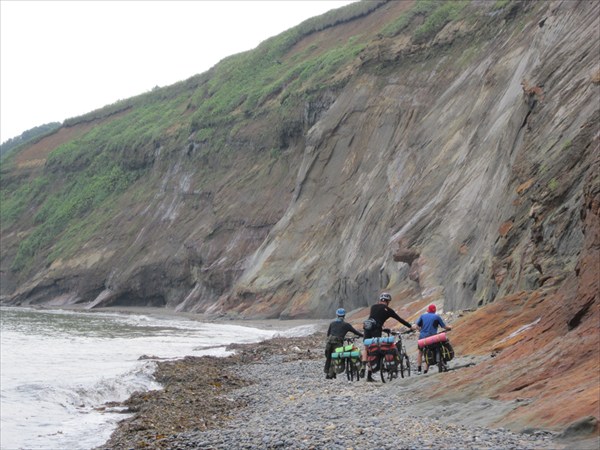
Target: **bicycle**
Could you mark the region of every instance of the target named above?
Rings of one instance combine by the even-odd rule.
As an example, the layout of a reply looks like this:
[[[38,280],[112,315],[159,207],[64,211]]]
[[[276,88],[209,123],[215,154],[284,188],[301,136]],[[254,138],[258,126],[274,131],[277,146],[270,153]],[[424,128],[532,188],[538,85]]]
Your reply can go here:
[[[341,347],[336,348],[334,353],[332,353],[332,362],[334,367],[334,371],[338,374],[346,372],[348,381],[359,381],[362,367],[362,362],[360,356],[360,351],[354,343],[357,338],[355,337],[350,337],[343,339],[347,344]]]
[[[403,334],[408,334],[413,332],[412,330],[407,332],[402,333],[396,332],[391,332],[398,337],[398,341],[396,343],[396,348],[397,348],[400,360],[400,373],[402,378],[406,376],[410,376],[411,372],[410,359],[407,353],[406,348],[403,344],[401,336]]]
[[[402,343],[400,333],[391,331],[390,329],[382,329],[387,335],[387,337],[382,337],[366,339],[365,344],[367,348],[367,363],[372,373],[379,372],[382,382],[384,383],[398,377],[398,369],[400,369],[401,377],[410,376],[410,360]],[[394,338],[398,336],[398,341]]]
[[[439,372],[447,372],[449,369],[447,362],[454,358],[454,351],[450,343],[445,331],[419,340],[418,345],[422,352],[426,363],[429,368],[437,365]]]

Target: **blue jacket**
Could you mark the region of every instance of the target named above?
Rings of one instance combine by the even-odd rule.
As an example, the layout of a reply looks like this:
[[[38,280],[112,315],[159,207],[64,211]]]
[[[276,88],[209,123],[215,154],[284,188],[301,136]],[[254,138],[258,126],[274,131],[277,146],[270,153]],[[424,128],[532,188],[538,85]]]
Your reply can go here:
[[[446,326],[443,320],[438,314],[432,313],[426,313],[421,315],[416,324],[421,328],[419,339],[422,339],[434,335],[438,333],[437,329],[440,327],[445,328]]]

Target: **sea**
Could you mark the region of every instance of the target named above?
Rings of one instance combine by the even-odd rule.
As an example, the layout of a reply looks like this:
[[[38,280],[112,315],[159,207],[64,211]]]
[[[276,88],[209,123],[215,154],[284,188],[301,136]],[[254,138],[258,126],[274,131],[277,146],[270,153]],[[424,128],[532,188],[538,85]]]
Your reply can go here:
[[[120,421],[129,416],[117,408],[106,407],[106,403],[126,400],[133,392],[162,389],[152,378],[157,359],[177,359],[187,355],[198,356],[206,355],[227,356],[226,346],[231,343],[249,343],[258,342],[276,336],[296,336],[310,334],[315,329],[309,325],[273,329],[233,324],[202,322],[185,316],[115,312],[101,312],[0,307],[0,449],[5,450],[35,449],[60,450],[92,449],[105,443]]]

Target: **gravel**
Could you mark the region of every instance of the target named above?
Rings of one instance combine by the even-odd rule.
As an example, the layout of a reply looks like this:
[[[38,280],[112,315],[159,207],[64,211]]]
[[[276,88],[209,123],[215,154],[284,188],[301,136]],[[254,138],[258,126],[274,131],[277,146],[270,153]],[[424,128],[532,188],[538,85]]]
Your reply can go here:
[[[208,360],[204,358],[186,358],[187,364],[160,363],[158,375],[166,390],[156,391],[156,395],[142,394],[127,405],[137,414],[123,422],[103,449],[153,448],[162,449],[326,449],[334,450],[363,449],[564,449],[557,441],[555,433],[539,430],[527,434],[451,421],[440,406],[439,418],[432,418],[430,412],[422,412],[415,388],[427,377],[444,375],[433,373],[396,379],[384,384],[379,380],[373,383],[348,381],[343,374],[336,379],[326,380],[323,371],[323,334],[302,338],[280,338],[253,345],[236,345],[237,354],[233,357]],[[198,373],[207,373],[207,367],[211,368],[209,378],[197,379]],[[212,386],[208,390],[198,384]]]

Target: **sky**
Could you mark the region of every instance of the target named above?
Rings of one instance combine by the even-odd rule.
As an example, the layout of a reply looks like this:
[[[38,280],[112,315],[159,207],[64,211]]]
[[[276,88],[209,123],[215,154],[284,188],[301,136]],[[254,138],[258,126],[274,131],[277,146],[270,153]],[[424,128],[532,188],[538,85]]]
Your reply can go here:
[[[157,86],[167,86],[207,70],[227,56],[255,48],[259,43],[308,19],[357,0],[313,0],[225,1],[199,0],[177,1],[45,1],[0,0],[0,143],[31,128],[51,122],[61,122],[101,107],[148,91]]]

